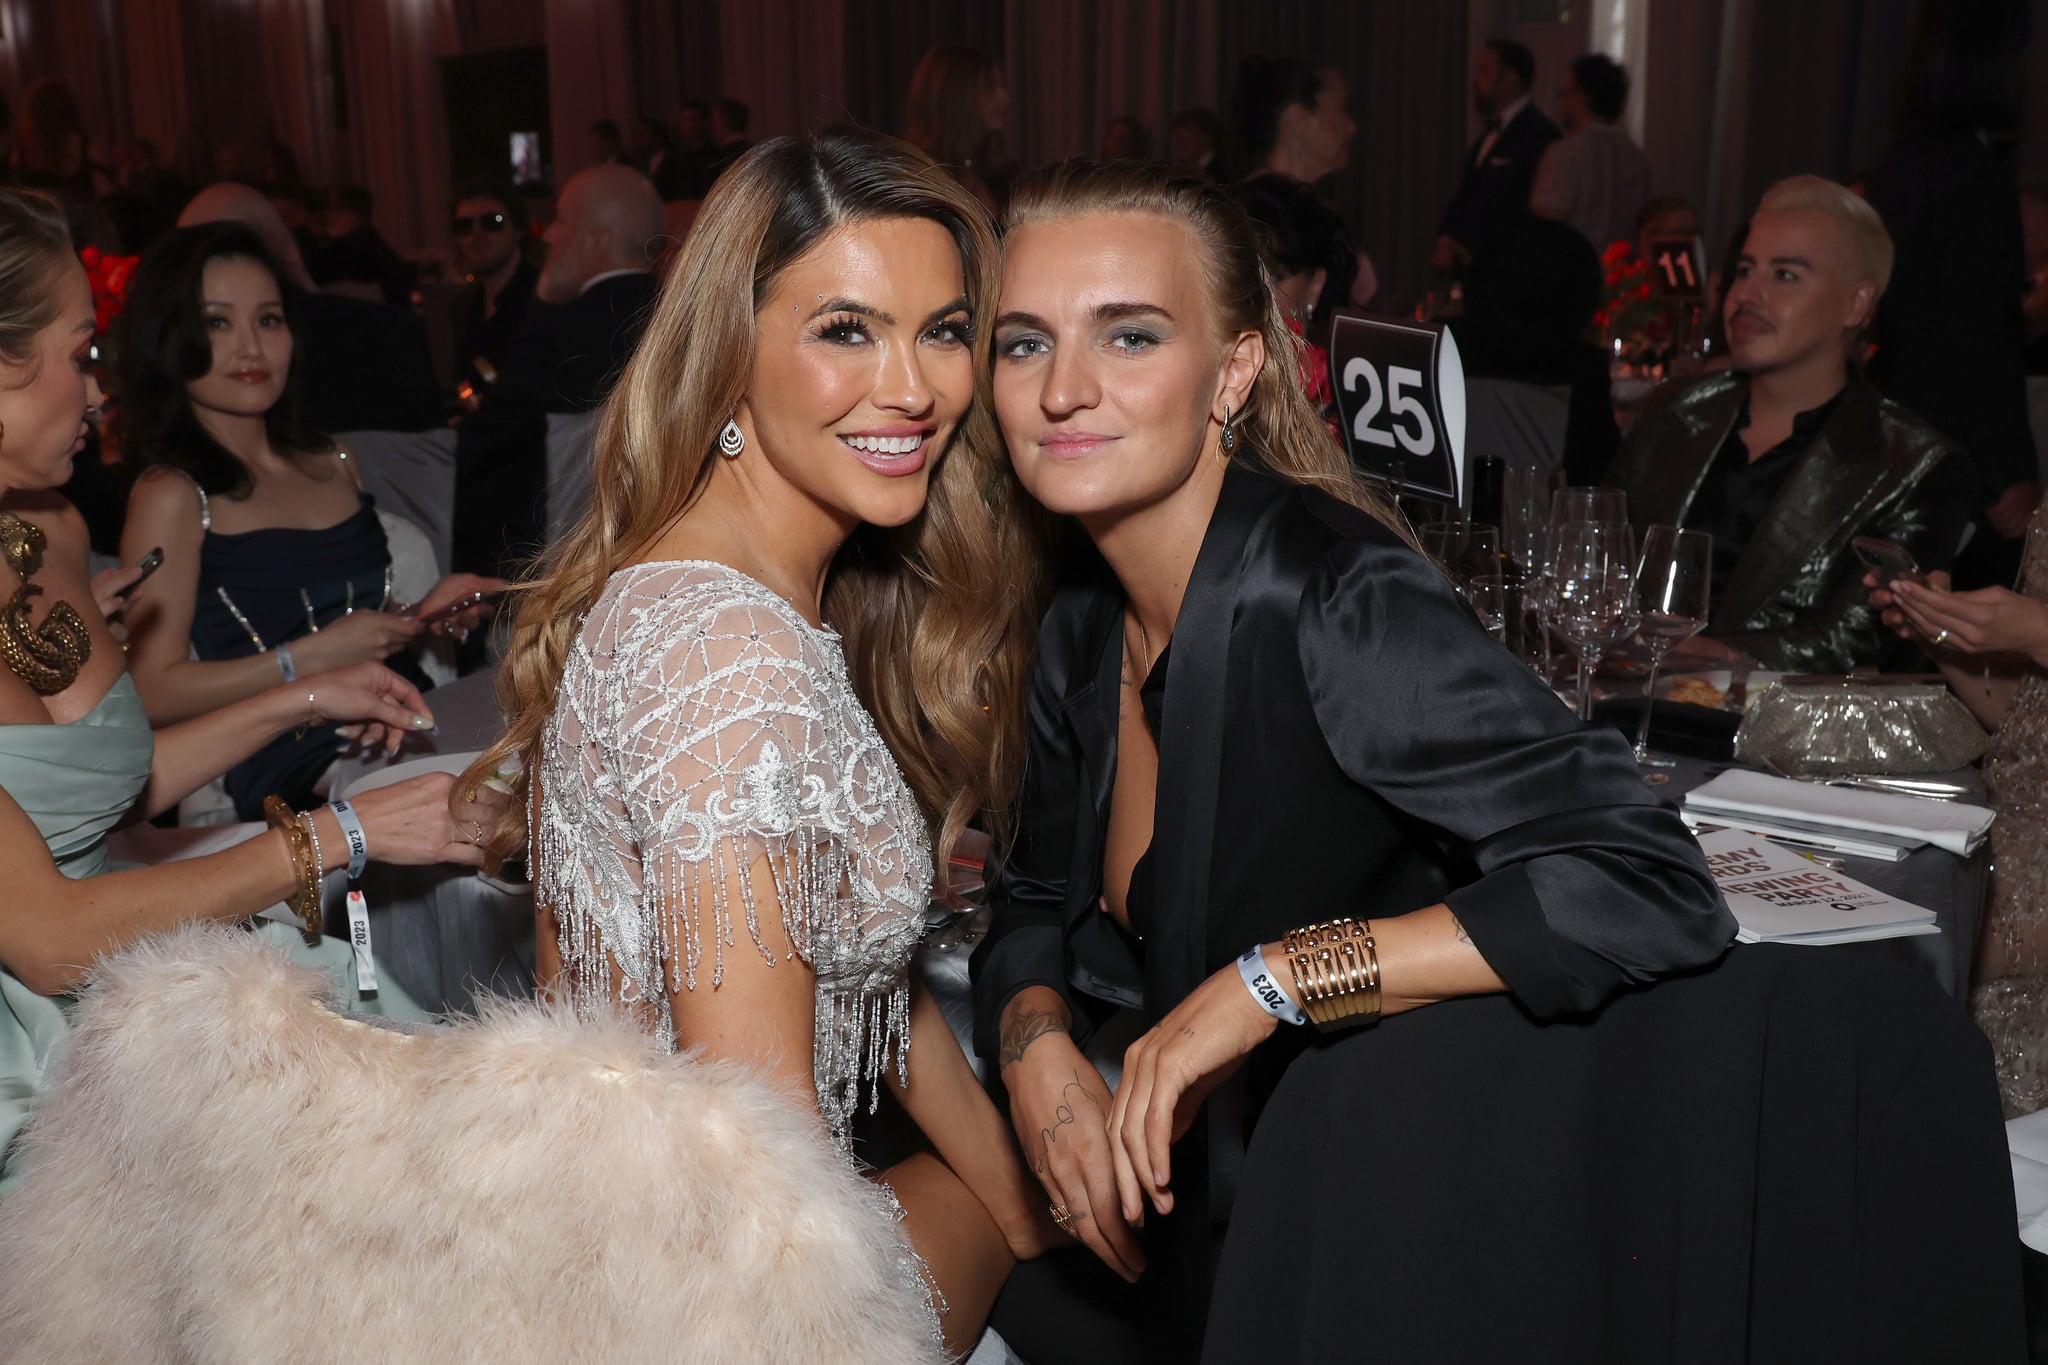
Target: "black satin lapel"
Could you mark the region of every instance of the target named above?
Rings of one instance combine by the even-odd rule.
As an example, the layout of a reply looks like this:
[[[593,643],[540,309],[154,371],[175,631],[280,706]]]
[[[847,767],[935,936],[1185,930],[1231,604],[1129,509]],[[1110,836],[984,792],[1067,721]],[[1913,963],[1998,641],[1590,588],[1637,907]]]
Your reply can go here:
[[[1239,591],[1241,558],[1253,524],[1265,500],[1256,496],[1265,481],[1234,466],[1226,476],[1176,621],[1168,667],[1155,806],[1153,849],[1156,931],[1147,948],[1147,1000],[1155,1020],[1187,994],[1205,976],[1207,901],[1219,785],[1230,636]]]
[[[1092,660],[1083,660],[1075,672],[1078,685],[1063,698],[1061,706],[1082,758],[1090,804],[1075,811],[1077,824],[1075,846],[1078,859],[1085,856],[1098,863],[1102,845],[1102,831],[1106,828],[1117,757],[1120,649],[1113,621],[1120,607],[1104,606],[1100,645]],[[1093,869],[1076,868],[1071,875],[1092,874]],[[1094,637],[1096,622],[1091,619],[1088,635]]]

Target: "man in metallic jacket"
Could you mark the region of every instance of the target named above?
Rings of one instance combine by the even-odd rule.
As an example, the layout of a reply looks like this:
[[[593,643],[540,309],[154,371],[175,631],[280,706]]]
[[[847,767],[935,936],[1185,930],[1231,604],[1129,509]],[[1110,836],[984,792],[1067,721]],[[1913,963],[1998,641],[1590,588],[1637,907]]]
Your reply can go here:
[[[1976,475],[1963,450],[1909,411],[1880,396],[1860,371],[1865,333],[1891,273],[1893,245],[1877,213],[1844,187],[1806,175],[1774,185],[1759,205],[1723,303],[1733,371],[1668,385],[1652,399],[1606,480],[1626,490],[1635,525],[1680,525],[1714,534],[1713,609],[1707,636],[1776,670],[1831,673],[1881,663],[1897,644],[1868,605],[1852,537],[1869,536],[1896,542],[1928,570],[1950,565],[1978,496]]]

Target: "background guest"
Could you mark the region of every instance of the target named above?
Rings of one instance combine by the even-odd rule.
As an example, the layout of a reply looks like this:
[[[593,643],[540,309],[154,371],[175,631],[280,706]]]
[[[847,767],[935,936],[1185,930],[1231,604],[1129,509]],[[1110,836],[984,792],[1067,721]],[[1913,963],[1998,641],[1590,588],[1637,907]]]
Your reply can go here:
[[[1106,127],[1100,153],[1100,160],[1147,159],[1151,156],[1149,135],[1141,121],[1130,115],[1121,115],[1112,119]]]
[[[1537,216],[1565,222],[1583,233],[1597,254],[1615,241],[1631,241],[1638,213],[1650,193],[1652,174],[1648,158],[1620,125],[1629,94],[1629,75],[1622,66],[1602,53],[1582,55],[1566,69],[1557,100],[1565,136],[1545,149],[1531,192],[1530,208]]]
[[[1979,3],[1923,6],[1912,52],[1899,132],[1870,176],[1869,195],[1899,247],[1895,279],[1878,316],[1871,376],[1879,388],[1963,446],[1983,483],[1978,533],[1956,563],[1956,582],[1965,588],[2014,582],[2028,521],[2039,499],[2038,466],[2026,414],[2020,286],[2025,267],[2011,146],[2018,127],[2020,64],[2029,30],[2024,0],[1983,0]]]
[[[493,383],[475,365],[481,358],[494,374],[502,370],[512,339],[522,326],[532,306],[540,268],[526,257],[524,249],[530,223],[525,197],[498,182],[482,179],[467,182],[456,191],[451,225],[456,268],[471,287],[460,299],[459,377]]]
[[[139,266],[119,327],[120,425],[124,455],[137,475],[122,539],[123,559],[134,563],[155,547],[164,550],[162,569],[135,589],[126,611],[130,667],[153,724],[179,722],[310,674],[381,660],[418,687],[427,681],[405,651],[427,628],[398,614],[386,533],[349,457],[327,436],[300,424],[294,410],[294,351],[281,274],[259,235],[238,223],[182,229],[165,238]],[[228,771],[226,786],[240,820],[261,820],[264,796],[280,793],[299,810],[314,804],[317,784],[351,737],[323,724],[280,736]],[[466,575],[436,583],[419,604],[427,612],[492,583]],[[465,627],[480,623],[481,609],[462,618]]]
[[[1529,95],[1536,74],[1533,54],[1519,42],[1495,39],[1485,44],[1475,65],[1471,86],[1472,105],[1487,124],[1464,161],[1459,186],[1441,218],[1431,265],[1444,274],[1459,271],[1498,234],[1525,218],[1535,175],[1546,149],[1560,138],[1558,127],[1533,106]]]
[[[1227,136],[1223,120],[1211,109],[1195,107],[1183,110],[1175,116],[1170,128],[1169,153],[1172,160],[1183,169],[1212,180],[1228,179],[1224,172],[1221,151]]]
[[[442,425],[442,395],[423,325],[410,312],[381,303],[320,292],[312,281],[290,232],[269,200],[249,186],[224,183],[200,191],[178,218],[181,227],[224,221],[239,221],[258,233],[283,277],[300,381],[299,416],[313,430],[336,432],[367,430],[418,431]]]
[[[750,145],[747,135],[750,122],[750,108],[744,101],[728,96],[717,101],[712,110],[711,128],[715,151],[710,164],[711,177],[714,181],[718,174],[744,154]]]
[[[715,173],[711,168],[717,149],[712,139],[710,106],[703,100],[687,97],[679,104],[676,128],[677,136],[673,155],[677,164],[678,197],[687,200],[701,200],[708,192]]]
[[[976,48],[941,44],[928,49],[912,76],[904,108],[904,139],[923,150],[994,213],[999,213],[1006,197],[1009,173],[1001,155],[1001,138],[1007,124],[1010,96],[1002,68],[990,55]]]
[[[1608,354],[1588,339],[1589,324],[1601,300],[1601,264],[1587,240],[1568,224],[1537,219],[1502,237],[1491,251],[1473,261],[1465,281],[1463,316],[1451,323],[1466,376],[1570,389],[1562,462],[1569,483],[1581,486],[1599,481],[1613,462],[1621,440],[1614,414]]]
[[[1991,859],[1987,905],[1971,976],[1970,1011],[1995,1048],[2003,1108],[2008,1119],[2048,1108],[2048,807],[2041,798],[2048,792],[2048,569],[2048,509],[2036,509],[2030,529],[2021,593],[1996,586],[1954,594],[1948,574],[1931,572],[1925,587],[1905,581],[1888,593],[1867,577],[1872,604],[1884,610],[1884,621],[1933,657],[1957,697],[1996,735],[1982,765],[1987,801],[1998,814],[1990,831]]]
[[[76,247],[94,246],[112,252],[120,247],[111,219],[99,202],[101,194],[112,188],[112,181],[88,160],[88,136],[81,107],[71,89],[56,77],[44,76],[31,83],[24,96],[22,121],[15,147],[14,178],[18,184],[43,191],[63,205]]]
[[[600,165],[630,165],[630,159],[626,152],[624,140],[618,125],[614,120],[606,118],[595,121],[589,130],[590,154],[594,163]]]
[[[2026,290],[2022,306],[2027,342],[2025,366],[2028,376],[2048,376],[2048,188],[2029,184],[2020,190],[2020,200],[2026,268]]]
[[[546,441],[548,413],[585,412],[602,402],[637,343],[658,285],[651,269],[664,228],[663,204],[650,182],[629,167],[607,166],[583,171],[566,184],[546,237],[549,252],[537,284],[538,305],[512,342],[498,381],[457,429],[457,496],[453,558],[456,569],[507,578],[541,545],[546,519]]]
[[[675,154],[669,129],[659,120],[650,116],[642,118],[636,123],[633,138],[633,160],[654,185],[665,201],[686,197],[681,193],[682,167]]]
[[[1347,110],[1348,90],[1341,74],[1330,68],[1319,69],[1297,59],[1254,57],[1240,65],[1233,104],[1239,140],[1254,169],[1245,187],[1254,191],[1272,179],[1310,188],[1348,163],[1355,125]],[[1315,202],[1322,208],[1321,222],[1304,226],[1307,239],[1324,244],[1326,280],[1313,312],[1309,336],[1319,338],[1332,311],[1355,301],[1354,287],[1361,275],[1361,259],[1341,215],[1318,195]],[[1304,201],[1290,200],[1300,209]]]
[[[1815,177],[1797,177],[1772,187],[1760,204],[1723,304],[1734,370],[1660,389],[1632,433],[1607,481],[1627,490],[1632,521],[1705,530],[1714,535],[1710,637],[1779,670],[1837,673],[1883,661],[1889,636],[1867,601],[1850,538],[1868,535],[1895,541],[1927,568],[1948,567],[1975,491],[1967,459],[1954,443],[1869,385],[1855,362],[1892,272],[1892,244],[1874,210],[1844,187]]]
[[[374,286],[386,303],[403,308],[409,307],[417,270],[393,249],[373,224],[373,196],[361,185],[343,184],[333,190],[323,222],[324,231],[320,245],[306,256],[307,266],[316,283],[324,287],[339,281]]]

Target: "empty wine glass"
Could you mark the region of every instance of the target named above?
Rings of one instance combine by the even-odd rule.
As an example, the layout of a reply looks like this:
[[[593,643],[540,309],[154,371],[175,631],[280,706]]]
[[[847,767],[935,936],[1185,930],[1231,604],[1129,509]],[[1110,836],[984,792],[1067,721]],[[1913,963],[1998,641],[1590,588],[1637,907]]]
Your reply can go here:
[[[1633,750],[1639,764],[1651,767],[1673,767],[1673,761],[1653,754],[1646,748],[1657,679],[1663,656],[1672,646],[1704,629],[1709,618],[1712,553],[1711,534],[1656,524],[1648,529],[1636,578],[1636,600],[1640,610],[1639,634],[1651,656],[1643,711]]]
[[[1558,592],[1553,568],[1560,527],[1577,523],[1627,525],[1626,495],[1622,490],[1591,485],[1553,488],[1548,495],[1549,514],[1537,539],[1525,594],[1535,614],[1541,638],[1542,674],[1547,685],[1551,680],[1553,668],[1552,634],[1557,630]]]
[[[1578,656],[1577,712],[1582,720],[1591,720],[1591,680],[1605,649],[1634,632],[1639,615],[1632,583],[1636,561],[1633,533],[1625,523],[1566,522],[1556,528],[1551,574],[1557,625]]]
[[[1507,644],[1507,629],[1512,613],[1510,603],[1519,606],[1517,588],[1503,573],[1476,574],[1465,584],[1464,593],[1483,624],[1496,641]]]
[[[1477,574],[1498,574],[1501,570],[1499,530],[1489,523],[1462,521],[1445,521],[1421,526],[1417,532],[1422,549],[1441,566],[1454,583],[1462,588]]]
[[[1602,524],[1627,524],[1627,494],[1621,489],[1598,486],[1571,486],[1556,490],[1552,495],[1550,521],[1553,526],[1578,522]]]

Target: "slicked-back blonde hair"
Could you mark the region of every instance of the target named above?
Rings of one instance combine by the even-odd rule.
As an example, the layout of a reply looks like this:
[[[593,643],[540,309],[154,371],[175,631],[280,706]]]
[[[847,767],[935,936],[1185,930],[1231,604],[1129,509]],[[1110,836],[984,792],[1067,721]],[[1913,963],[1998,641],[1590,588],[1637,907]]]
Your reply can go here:
[[[1234,421],[1242,438],[1233,459],[1252,459],[1287,482],[1316,487],[1376,517],[1412,545],[1415,541],[1404,517],[1361,477],[1304,392],[1299,375],[1304,343],[1287,324],[1273,288],[1273,274],[1262,255],[1262,238],[1257,225],[1225,189],[1160,162],[1070,160],[1026,174],[1014,186],[1004,225],[1009,232],[1039,222],[1096,214],[1130,214],[1162,217],[1189,227],[1201,248],[1209,302],[1222,341],[1249,330],[1261,334],[1266,359]]]
[[[498,690],[508,733],[465,774],[465,784],[517,764],[533,775],[571,645],[612,574],[632,564],[693,505],[710,478],[716,436],[751,382],[757,313],[785,270],[837,227],[892,218],[922,218],[942,225],[956,244],[970,308],[977,373],[985,373],[999,273],[992,227],[979,203],[921,152],[900,140],[857,129],[832,129],[808,139],[778,138],[758,144],[718,179],[667,278],[649,325],[603,411],[594,452],[592,498],[581,520],[524,584]],[[977,400],[937,462],[924,510],[902,528],[861,527],[842,550],[828,576],[823,609],[842,637],[853,684],[936,831],[940,859],[976,815],[1000,818],[1021,773],[1025,685],[1039,593],[1021,500],[988,405]],[[491,845],[507,853],[526,836],[524,814],[509,811]]]
[[[1778,181],[1766,191],[1758,205],[1757,213],[1810,211],[1825,214],[1838,224],[1849,252],[1857,278],[1870,280],[1875,285],[1872,312],[1888,286],[1895,260],[1895,247],[1880,214],[1869,203],[1842,184],[1814,175],[1801,175]]]

